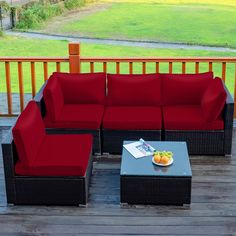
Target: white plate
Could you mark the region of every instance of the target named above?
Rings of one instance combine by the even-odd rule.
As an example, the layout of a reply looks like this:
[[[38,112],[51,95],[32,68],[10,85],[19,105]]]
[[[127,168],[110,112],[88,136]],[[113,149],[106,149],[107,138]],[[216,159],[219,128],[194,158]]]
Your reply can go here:
[[[153,164],[164,167],[168,166],[172,164],[174,160],[173,157],[171,159],[168,164],[164,164],[158,163],[154,161],[154,157],[152,157],[152,160]]]

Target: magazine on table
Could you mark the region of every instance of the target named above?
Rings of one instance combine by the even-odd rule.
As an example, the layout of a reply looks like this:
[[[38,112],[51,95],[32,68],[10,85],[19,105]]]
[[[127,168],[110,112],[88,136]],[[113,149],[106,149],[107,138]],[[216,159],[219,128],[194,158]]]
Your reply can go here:
[[[139,158],[153,155],[155,148],[154,148],[145,141],[142,139],[138,140],[140,141],[129,143],[130,144],[125,144],[123,145],[125,149],[131,153],[135,158]]]

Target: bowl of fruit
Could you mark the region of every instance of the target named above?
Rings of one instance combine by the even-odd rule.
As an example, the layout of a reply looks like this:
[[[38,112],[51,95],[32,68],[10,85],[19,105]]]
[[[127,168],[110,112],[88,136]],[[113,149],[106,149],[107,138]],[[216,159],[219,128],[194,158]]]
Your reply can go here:
[[[173,153],[169,151],[156,151],[153,153],[153,157],[152,160],[153,164],[160,166],[168,166],[172,164],[174,160],[173,157]]]

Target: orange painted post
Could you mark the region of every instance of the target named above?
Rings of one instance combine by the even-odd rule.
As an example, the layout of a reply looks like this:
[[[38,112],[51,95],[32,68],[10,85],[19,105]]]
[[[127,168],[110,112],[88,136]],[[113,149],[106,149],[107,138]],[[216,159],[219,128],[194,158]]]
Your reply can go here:
[[[60,72],[60,62],[56,62],[56,71],[59,72]]]
[[[119,74],[120,74],[120,62],[116,62],[116,73]]]
[[[156,62],[156,73],[159,73],[159,62]]]
[[[142,73],[145,74],[146,74],[146,62],[142,62]]]
[[[36,94],[36,88],[35,73],[35,63],[33,62],[31,62],[31,78],[32,92],[32,96],[33,98]]]
[[[19,85],[20,101],[20,106],[21,112],[23,111],[24,107],[24,88],[23,77],[22,62],[18,62],[18,75]]]
[[[209,62],[209,71],[211,71],[212,73],[213,67],[212,63],[213,64],[212,62],[211,62]]]
[[[8,107],[8,115],[11,115],[12,113],[12,99],[11,86],[10,71],[10,64],[9,62],[5,62],[5,66],[6,80],[7,97]]]
[[[195,67],[195,73],[198,74],[199,72],[199,62],[196,62]]]
[[[173,63],[171,62],[169,62],[169,73],[172,74],[173,68]]]
[[[78,43],[69,43],[69,64],[70,72],[73,73],[80,73],[81,69],[80,54],[80,44]]]
[[[106,73],[107,71],[107,62],[103,62],[103,72]]]
[[[90,72],[93,73],[94,73],[94,62],[90,62]]]
[[[182,62],[182,73],[185,74],[186,72],[186,62]]]
[[[222,79],[225,83],[226,75],[226,62],[222,62]]]
[[[43,62],[44,74],[44,80],[45,82],[48,78],[48,63],[47,62]]]
[[[129,62],[129,74],[133,74],[133,62]]]
[[[235,70],[234,83],[234,118],[236,118],[236,62],[235,64]]]

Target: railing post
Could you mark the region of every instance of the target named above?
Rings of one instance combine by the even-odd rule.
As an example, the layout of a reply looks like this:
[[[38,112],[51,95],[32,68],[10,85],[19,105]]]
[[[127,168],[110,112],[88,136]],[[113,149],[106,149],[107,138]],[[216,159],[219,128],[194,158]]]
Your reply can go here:
[[[234,74],[235,72],[234,77],[234,117],[236,120],[236,64],[235,62],[235,65]]]
[[[78,43],[69,43],[69,65],[70,73],[80,73],[80,44]]]

